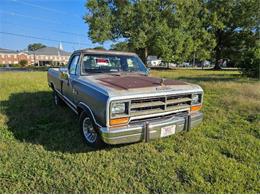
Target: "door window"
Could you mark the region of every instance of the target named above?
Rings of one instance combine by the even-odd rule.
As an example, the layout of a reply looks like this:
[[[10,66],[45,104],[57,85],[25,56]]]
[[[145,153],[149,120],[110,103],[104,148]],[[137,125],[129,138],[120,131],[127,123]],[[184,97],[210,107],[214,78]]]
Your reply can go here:
[[[75,75],[76,73],[77,66],[79,58],[79,56],[77,55],[73,57],[69,66],[69,72],[70,74]]]

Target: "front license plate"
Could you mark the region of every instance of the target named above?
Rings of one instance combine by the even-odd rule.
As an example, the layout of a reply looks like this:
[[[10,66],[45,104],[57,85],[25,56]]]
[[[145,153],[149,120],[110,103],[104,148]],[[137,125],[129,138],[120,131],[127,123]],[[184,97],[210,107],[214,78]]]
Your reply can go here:
[[[170,135],[175,134],[176,125],[172,125],[170,126],[162,127],[161,130],[161,137],[165,137]]]

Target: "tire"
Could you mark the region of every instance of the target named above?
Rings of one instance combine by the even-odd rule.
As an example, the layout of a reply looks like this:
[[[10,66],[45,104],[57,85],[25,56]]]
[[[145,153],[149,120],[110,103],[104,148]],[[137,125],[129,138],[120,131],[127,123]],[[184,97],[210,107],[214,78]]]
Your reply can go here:
[[[80,130],[84,140],[88,146],[92,147],[93,148],[102,148],[106,145],[105,144],[102,140],[98,131],[97,127],[94,122],[91,116],[90,116],[84,111],[83,111],[80,116]]]
[[[57,93],[57,92],[54,91],[53,94],[53,100],[55,105],[58,106],[63,106],[64,104],[63,100],[61,99]]]

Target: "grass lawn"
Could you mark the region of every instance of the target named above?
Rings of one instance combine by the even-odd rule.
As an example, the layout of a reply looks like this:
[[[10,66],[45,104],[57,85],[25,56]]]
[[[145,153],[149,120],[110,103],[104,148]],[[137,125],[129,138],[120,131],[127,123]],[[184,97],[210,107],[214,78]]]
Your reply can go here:
[[[107,148],[99,151],[92,150],[85,145],[80,134],[76,115],[66,107],[54,107],[51,92],[47,85],[46,72],[0,73],[0,193],[154,193],[260,193],[260,82],[243,78],[235,71],[181,70],[173,70],[169,71],[152,71],[153,75],[184,80],[202,85],[205,92],[203,110],[205,119],[199,127],[189,132],[180,133],[165,139],[157,140],[147,143],[141,143]]]

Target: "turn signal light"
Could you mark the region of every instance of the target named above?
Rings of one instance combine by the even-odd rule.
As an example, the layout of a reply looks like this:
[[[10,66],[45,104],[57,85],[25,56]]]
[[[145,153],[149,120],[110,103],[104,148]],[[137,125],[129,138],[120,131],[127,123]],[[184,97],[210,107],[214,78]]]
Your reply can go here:
[[[110,119],[110,124],[111,126],[116,125],[123,125],[128,123],[129,118],[128,117],[124,117],[122,118]]]
[[[198,105],[194,106],[191,106],[191,111],[197,111],[201,109],[202,105]]]

